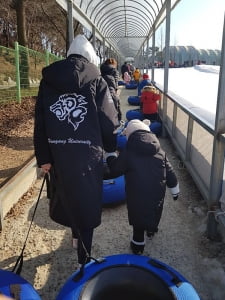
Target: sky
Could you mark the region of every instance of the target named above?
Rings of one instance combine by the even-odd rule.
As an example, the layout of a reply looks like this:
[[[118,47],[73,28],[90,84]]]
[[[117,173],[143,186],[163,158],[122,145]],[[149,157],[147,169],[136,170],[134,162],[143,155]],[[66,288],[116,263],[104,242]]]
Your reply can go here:
[[[171,35],[170,44],[177,46],[193,46],[199,49],[221,49],[222,43],[222,36],[224,19],[225,9],[225,0],[181,0],[174,9],[171,14]]]

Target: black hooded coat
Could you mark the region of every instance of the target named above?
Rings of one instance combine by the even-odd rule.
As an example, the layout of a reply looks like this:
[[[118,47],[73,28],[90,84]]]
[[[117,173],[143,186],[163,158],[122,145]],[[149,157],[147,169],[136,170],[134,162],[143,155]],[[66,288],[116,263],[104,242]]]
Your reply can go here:
[[[161,216],[166,189],[166,186],[172,188],[176,186],[178,182],[175,173],[164,152],[161,148],[158,140],[154,134],[150,132],[142,130],[137,130],[130,135],[125,148],[119,155],[117,158],[112,156],[107,158],[107,162],[110,168],[111,174],[114,177],[125,174],[125,185],[129,224],[137,228],[156,232]]]
[[[50,215],[53,220],[63,225],[73,228],[96,228],[101,222],[102,198],[103,170],[103,149],[109,152],[116,150],[116,136],[113,132],[118,123],[117,113],[107,85],[96,66],[80,55],[71,55],[66,59],[56,62],[43,69],[43,77],[40,86],[35,111],[34,146],[38,166],[48,163],[53,164],[50,173],[50,189],[51,193],[50,206]]]
[[[120,100],[117,94],[118,85],[118,81],[119,75],[118,70],[112,65],[103,63],[100,68],[101,74],[107,83],[112,97],[114,102],[115,108],[116,108],[118,112],[118,117],[120,121],[122,117],[122,115],[120,107]]]

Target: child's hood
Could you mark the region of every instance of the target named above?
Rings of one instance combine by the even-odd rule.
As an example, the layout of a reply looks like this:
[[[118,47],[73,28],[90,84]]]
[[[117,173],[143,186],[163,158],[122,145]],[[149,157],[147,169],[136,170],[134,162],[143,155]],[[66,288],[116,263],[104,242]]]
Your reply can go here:
[[[50,86],[59,91],[63,92],[67,91],[67,93],[75,90],[79,90],[81,86],[88,82],[96,79],[100,74],[99,70],[96,66],[97,62],[97,57],[94,48],[84,35],[78,34],[74,39],[71,44],[67,53],[67,59],[57,61],[43,69],[42,73],[44,81]]]
[[[100,67],[101,75],[104,76],[109,75],[115,77],[116,75],[116,68],[111,64],[107,64],[103,63]]]
[[[133,119],[129,121],[123,133],[126,135],[127,139],[128,139],[130,135],[134,132],[138,130],[143,130],[151,132],[150,131],[150,126],[149,128],[151,121],[146,119],[142,121],[138,119]]]
[[[146,131],[142,130],[138,130],[133,133],[130,136],[127,142],[127,149],[140,155],[145,155],[152,156],[159,152],[160,148],[160,144],[159,141],[155,135],[151,132]]]
[[[95,51],[92,45],[83,34],[78,34],[74,39],[71,44],[67,53],[67,57],[68,57],[73,54],[75,54],[80,55],[84,57],[90,62],[96,65],[96,66],[98,65],[97,56]]]
[[[86,82],[90,82],[100,76],[100,73],[97,67],[87,61],[87,59],[79,55],[72,55],[66,59],[58,61],[44,68],[42,72],[43,78],[46,83],[50,86],[59,91],[64,92],[66,91],[69,92],[76,90],[79,90],[81,86],[83,86]]]

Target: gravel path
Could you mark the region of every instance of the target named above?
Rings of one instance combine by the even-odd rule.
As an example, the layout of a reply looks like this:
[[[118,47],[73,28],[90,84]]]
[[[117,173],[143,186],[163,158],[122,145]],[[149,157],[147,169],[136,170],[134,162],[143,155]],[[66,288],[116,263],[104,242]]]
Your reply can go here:
[[[144,255],[158,259],[174,268],[190,281],[199,294],[202,300],[225,300],[225,277],[224,273],[225,265],[225,248],[223,242],[211,242],[205,237],[207,210],[205,203],[187,171],[183,166],[169,140],[165,138],[160,138],[161,143],[176,171],[180,183],[181,193],[178,201],[173,201],[169,191],[167,191],[163,213],[158,232],[152,241],[148,241],[145,248]],[[38,292],[43,300],[54,300],[60,289],[69,277],[77,268],[77,261],[76,254],[71,245],[71,237],[70,230],[51,221],[48,215],[48,200],[46,196],[46,190],[44,190],[35,215],[34,222],[27,243],[24,255],[24,263],[21,276],[30,282]],[[41,177],[5,218],[4,230],[0,234],[0,269],[12,270],[16,260],[22,248],[36,202],[42,179]],[[96,258],[115,254],[130,253],[129,244],[131,236],[131,228],[128,224],[126,205],[122,204],[112,208],[103,208],[102,223],[95,231],[92,254]],[[123,111],[133,108],[127,105],[127,96],[132,93],[122,89],[121,95]]]

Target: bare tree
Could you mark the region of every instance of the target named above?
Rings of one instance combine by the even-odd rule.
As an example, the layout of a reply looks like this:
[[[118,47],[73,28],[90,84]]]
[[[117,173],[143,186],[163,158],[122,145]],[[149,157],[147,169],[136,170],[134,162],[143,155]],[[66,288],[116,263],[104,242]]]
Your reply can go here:
[[[14,9],[15,9],[16,13],[17,23],[17,29],[18,43],[21,45],[26,47],[27,45],[26,28],[26,24],[25,5],[25,0],[12,0],[11,4],[11,8]]]
[[[9,0],[5,0],[4,3],[1,4],[0,9],[0,45],[7,47],[14,47],[14,41],[17,40],[16,33],[16,22],[15,15],[10,8],[9,4]]]
[[[48,45],[48,50],[61,55],[65,54],[66,44],[66,12],[57,4],[55,0],[38,0],[34,1],[22,0],[4,0],[0,7],[0,45],[7,47],[14,47],[14,42],[17,41],[21,45],[38,51],[42,51],[46,50],[46,45]]]
[[[34,1],[26,0],[4,0],[0,7],[0,45],[3,45],[7,47],[14,47],[14,40],[18,41],[20,45],[25,46],[31,49],[39,51],[39,52],[47,50],[55,54],[65,56],[68,46],[67,20],[68,22],[67,14],[55,0],[38,0]],[[78,21],[74,20],[74,36],[84,31],[83,27]]]

